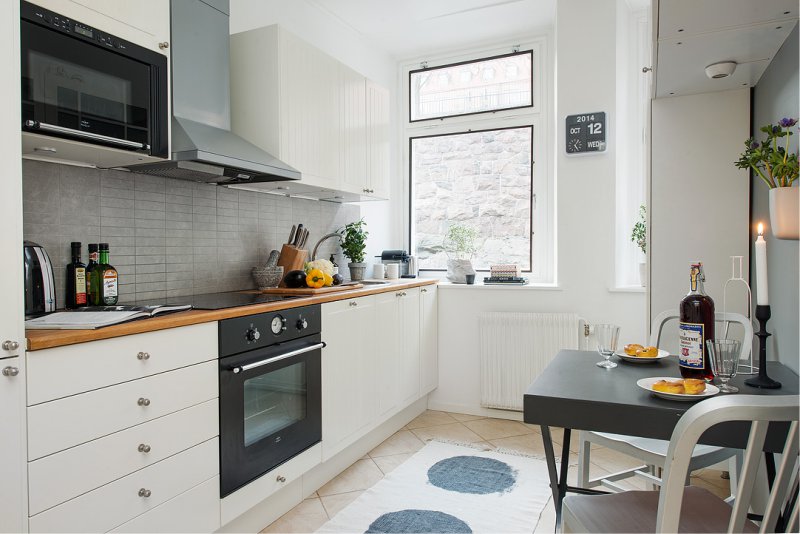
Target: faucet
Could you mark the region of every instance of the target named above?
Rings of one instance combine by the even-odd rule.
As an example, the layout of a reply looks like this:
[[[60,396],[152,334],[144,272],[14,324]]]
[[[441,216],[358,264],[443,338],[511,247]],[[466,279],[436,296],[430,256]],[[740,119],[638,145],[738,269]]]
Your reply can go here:
[[[311,261],[316,260],[317,251],[320,245],[325,241],[333,237],[339,238],[340,242],[342,238],[341,234],[335,232],[324,235],[321,239],[320,237],[319,241],[315,245],[313,249],[311,257]]]

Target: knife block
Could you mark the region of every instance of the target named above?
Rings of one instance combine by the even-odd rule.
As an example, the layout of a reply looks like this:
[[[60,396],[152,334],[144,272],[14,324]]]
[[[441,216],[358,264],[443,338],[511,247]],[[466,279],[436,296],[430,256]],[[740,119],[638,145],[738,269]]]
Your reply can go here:
[[[303,270],[306,259],[308,254],[307,250],[299,249],[293,245],[283,244],[278,261],[276,266],[282,266],[284,269],[284,276],[289,272],[293,270]],[[286,287],[282,279],[278,287]]]

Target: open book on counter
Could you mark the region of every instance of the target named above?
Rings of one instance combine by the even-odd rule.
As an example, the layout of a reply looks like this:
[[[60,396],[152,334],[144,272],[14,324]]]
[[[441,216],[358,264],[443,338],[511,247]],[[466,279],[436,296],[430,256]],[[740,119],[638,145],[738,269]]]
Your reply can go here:
[[[26,329],[94,329],[117,324],[136,319],[156,316],[165,313],[181,311],[191,309],[191,305],[118,305],[116,306],[94,306],[79,308],[75,310],[51,313],[25,322]]]

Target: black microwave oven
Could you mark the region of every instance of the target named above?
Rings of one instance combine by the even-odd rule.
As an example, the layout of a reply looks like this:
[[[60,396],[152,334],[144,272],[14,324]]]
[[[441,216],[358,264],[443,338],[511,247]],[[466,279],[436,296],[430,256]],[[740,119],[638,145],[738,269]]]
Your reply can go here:
[[[168,158],[168,71],[166,56],[23,0],[20,5],[22,130],[135,152],[139,154],[163,158]]]

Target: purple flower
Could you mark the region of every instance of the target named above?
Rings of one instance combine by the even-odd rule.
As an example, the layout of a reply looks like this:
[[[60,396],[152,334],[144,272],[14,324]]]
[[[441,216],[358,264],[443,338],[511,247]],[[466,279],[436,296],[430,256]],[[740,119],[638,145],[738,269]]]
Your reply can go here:
[[[781,128],[778,126],[773,126],[772,129],[772,133],[776,134],[781,132]]]
[[[789,118],[782,118],[779,123],[781,127],[786,128],[793,126],[797,123],[797,119]]]
[[[754,141],[752,141],[750,145],[751,150],[752,149],[756,149],[759,148],[760,144],[758,142]]]

